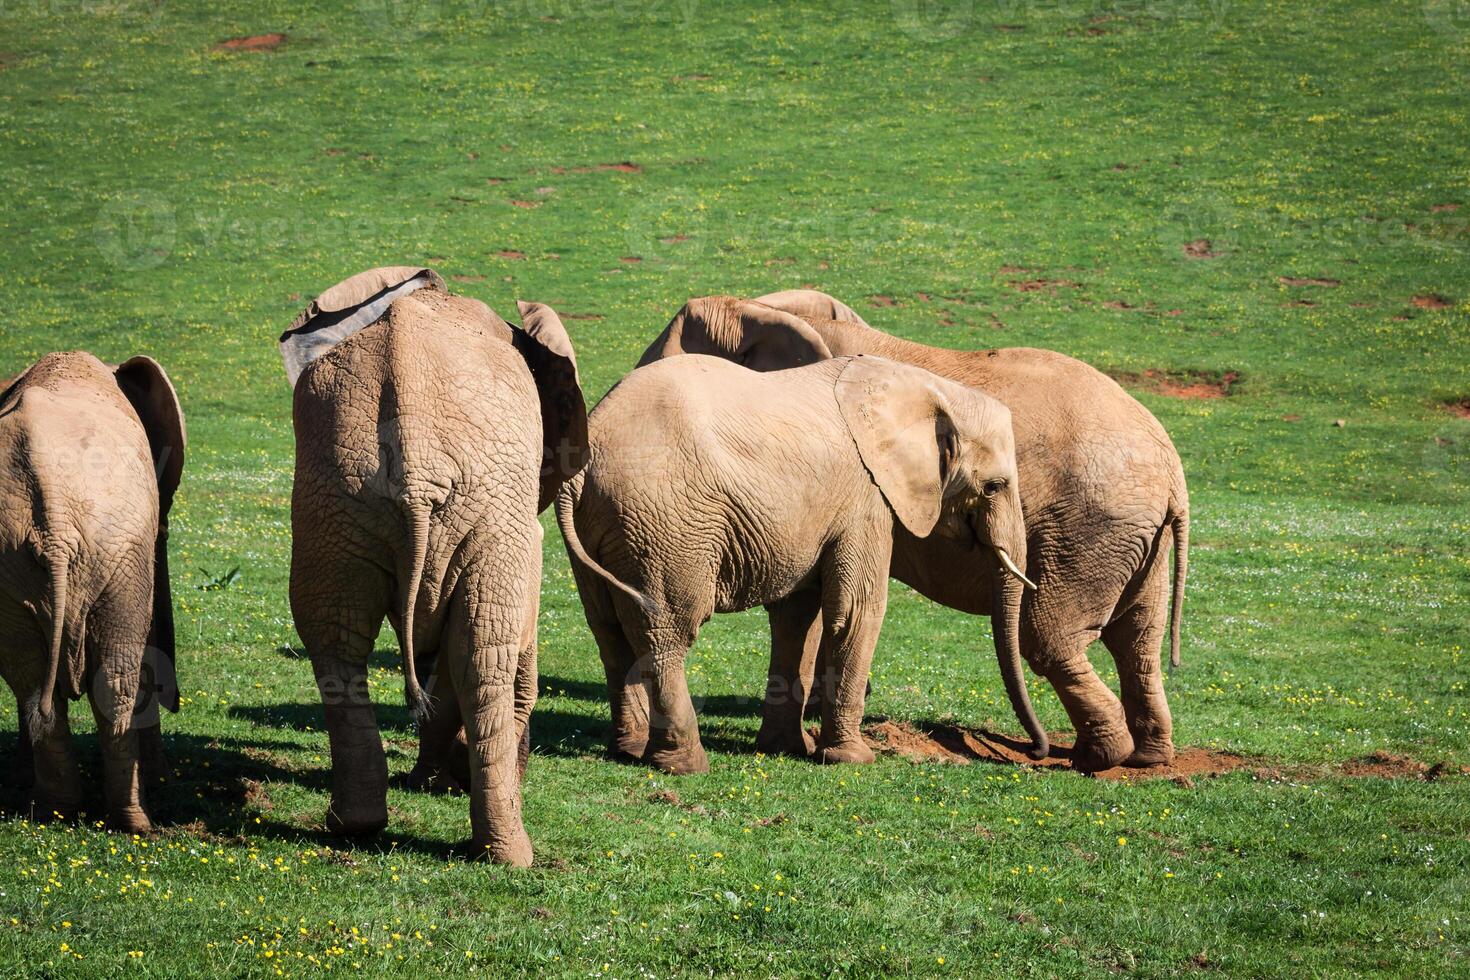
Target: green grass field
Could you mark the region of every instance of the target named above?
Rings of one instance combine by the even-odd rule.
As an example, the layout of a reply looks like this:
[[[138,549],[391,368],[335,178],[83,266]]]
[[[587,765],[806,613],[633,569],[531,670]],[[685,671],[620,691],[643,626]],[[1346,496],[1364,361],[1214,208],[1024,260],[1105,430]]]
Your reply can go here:
[[[176,777],[152,801],[167,829],[149,840],[20,819],[21,793],[7,785],[0,824],[0,973],[7,975],[304,975],[322,970],[599,976],[744,975],[1164,976],[1211,969],[1230,976],[1470,975],[1470,779],[1453,773],[1470,764],[1470,418],[1447,407],[1470,394],[1470,10],[1459,0],[1364,0],[1316,5],[1240,0],[913,0],[768,9],[747,3],[439,0],[245,4],[237,14],[194,0],[23,0],[0,4],[0,377],[57,348],[158,356],[178,384],[192,439],[172,533],[184,710],[164,723]],[[1212,779],[1124,783],[987,764],[920,763],[888,755],[869,768],[826,768],[753,754],[768,642],[760,613],[717,618],[690,656],[711,774],[674,779],[601,759],[607,721],[600,669],[549,514],[541,628],[541,691],[524,799],[538,866],[522,873],[466,862],[467,800],[390,791],[391,827],[379,840],[351,845],[324,835],[327,744],[310,665],[298,655],[286,597],[292,422],[275,338],[314,293],[362,268],[399,262],[433,264],[460,290],[512,315],[516,297],[550,302],[569,317],[590,402],[617,380],[686,297],[813,284],[848,301],[879,328],[939,345],[1053,347],[1126,378],[1175,438],[1191,484],[1194,536],[1182,669],[1167,681],[1179,744],[1250,755],[1248,767]],[[1014,730],[984,622],[933,606],[895,584],[867,710],[873,718]],[[416,751],[389,632],[372,672],[393,774],[406,773]],[[1448,768],[1438,780],[1350,776],[1375,751]],[[1157,389],[1234,375],[1228,398],[1182,400]],[[275,51],[217,51],[223,38],[285,32]],[[1044,682],[1031,689],[1046,724],[1065,732],[1066,716]],[[0,698],[0,754],[15,748],[15,706]],[[84,759],[97,752],[76,705]]]

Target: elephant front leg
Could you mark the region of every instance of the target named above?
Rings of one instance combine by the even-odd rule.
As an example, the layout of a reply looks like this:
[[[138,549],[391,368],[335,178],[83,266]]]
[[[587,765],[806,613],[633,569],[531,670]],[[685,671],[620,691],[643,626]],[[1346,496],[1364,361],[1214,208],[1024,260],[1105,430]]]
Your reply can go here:
[[[1033,669],[1047,679],[1055,690],[1077,733],[1072,752],[1072,767],[1083,772],[1095,772],[1118,766],[1133,752],[1134,745],[1120,701],[1097,675],[1086,655],[1087,647],[1096,636],[1095,632],[1084,630],[1067,633],[1029,629],[1023,619],[1022,652]]]
[[[431,695],[431,714],[419,724],[419,753],[415,766],[406,779],[409,789],[434,793],[450,791],[467,792],[469,777],[461,705],[452,678],[452,671],[436,669],[427,689]]]
[[[368,687],[365,658],[344,659],[335,651],[311,653],[313,669],[323,705],[330,744],[332,796],[326,818],[326,827],[330,832],[348,835],[370,834],[380,831],[387,825],[387,763]]]
[[[28,743],[28,750],[34,769],[34,783],[31,812],[36,820],[73,817],[82,805],[83,791],[79,770],[73,749],[69,721],[67,700],[62,696],[53,701],[53,714],[49,727],[33,726],[29,719],[34,698],[21,705],[22,731]]]
[[[139,733],[132,723],[132,701],[129,697],[124,704],[101,704],[94,697],[92,705],[102,750],[105,792],[108,824],[113,829],[132,834],[149,834],[153,827],[145,809],[139,746]]]
[[[771,633],[772,651],[761,726],[756,741],[758,751],[771,755],[782,754],[806,758],[815,751],[815,742],[803,727],[805,708],[812,688],[822,637],[820,593],[804,590],[767,606]]]

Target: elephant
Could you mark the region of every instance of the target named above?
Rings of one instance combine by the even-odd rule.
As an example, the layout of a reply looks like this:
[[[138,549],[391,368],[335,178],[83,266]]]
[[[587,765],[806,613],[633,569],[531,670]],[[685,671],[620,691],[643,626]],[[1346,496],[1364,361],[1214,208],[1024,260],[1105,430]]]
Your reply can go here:
[[[876,357],[841,358],[765,375],[712,357],[690,356],[660,362],[631,372],[604,398],[589,418],[589,461],[561,490],[556,511],[586,615],[604,664],[613,718],[610,752],[678,775],[709,770],[685,678],[684,656],[710,615],[765,606],[773,640],[760,744],[763,750],[812,757],[823,763],[867,763],[875,757],[861,736],[865,684],[886,607],[890,554],[897,529],[918,538],[941,535],[957,553],[1010,570],[995,599],[1008,613],[997,621],[996,649],[1013,707],[1044,757],[1048,743],[1027,699],[1017,638],[1026,544],[1009,411],[992,398],[919,369]],[[802,727],[802,709],[813,668],[806,644],[810,624],[819,620],[818,644],[828,659],[820,738],[815,742]]]
[[[926,346],[880,332],[832,296],[813,290],[788,290],[744,302],[726,296],[690,300],[642,355],[641,365],[685,353],[716,355],[765,372],[857,354],[879,355],[921,367],[996,398],[1011,409],[1029,546],[1025,570],[1041,587],[1026,595],[1020,633],[1024,658],[1054,687],[1078,735],[1071,759],[1076,769],[1092,772],[1122,764],[1139,767],[1166,764],[1173,759],[1172,721],[1161,678],[1161,643],[1167,628],[1173,666],[1179,663],[1180,626],[1188,561],[1189,503],[1182,463],[1168,435],[1153,415],[1110,378],[1080,361],[1052,351],[1024,348],[963,351]],[[993,613],[991,573],[945,539],[904,534],[901,529],[893,554],[892,575],[934,601],[975,615]],[[1099,636],[1114,657],[1121,682],[1122,704],[1091,668],[1085,650]],[[1166,560],[1173,544],[1172,596]]]
[[[473,845],[476,856],[519,867],[531,864],[534,851],[522,823],[520,786],[530,714],[537,694],[535,626],[541,574],[542,530],[537,518],[585,455],[586,411],[570,338],[557,314],[544,304],[521,302],[521,326],[510,326],[481,301],[451,294],[433,269],[388,266],[354,275],[317,297],[282,336],[280,346],[293,393],[296,464],[292,500],[291,609],[323,702],[331,752],[331,798],[325,826],[342,835],[372,834],[386,826],[387,763],[367,685],[367,663],[385,616],[396,631],[403,660],[406,702],[421,725],[427,761],[447,747],[464,721]],[[434,679],[426,691],[420,675],[419,656],[435,659]]]
[[[144,784],[163,773],[164,759],[157,709],[179,710],[178,691],[173,682],[174,626],[167,551],[168,517],[182,474],[186,444],[185,422],[174,388],[162,367],[150,357],[136,356],[113,368],[85,351],[46,354],[0,394],[0,556],[0,632],[8,641],[0,656],[0,672],[17,698],[20,740],[17,782],[33,782],[33,811],[40,817],[73,817],[83,804],[84,790],[70,738],[68,703],[88,692],[102,749],[107,823],[116,829],[139,834],[151,831]]]

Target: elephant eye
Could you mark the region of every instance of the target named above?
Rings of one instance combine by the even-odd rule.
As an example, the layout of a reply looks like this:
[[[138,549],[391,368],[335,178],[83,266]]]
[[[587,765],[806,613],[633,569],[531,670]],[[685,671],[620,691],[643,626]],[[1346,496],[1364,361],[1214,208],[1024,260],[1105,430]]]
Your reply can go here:
[[[986,497],[992,497],[1006,488],[1006,482],[1004,479],[996,479],[987,481],[983,484],[982,491]]]

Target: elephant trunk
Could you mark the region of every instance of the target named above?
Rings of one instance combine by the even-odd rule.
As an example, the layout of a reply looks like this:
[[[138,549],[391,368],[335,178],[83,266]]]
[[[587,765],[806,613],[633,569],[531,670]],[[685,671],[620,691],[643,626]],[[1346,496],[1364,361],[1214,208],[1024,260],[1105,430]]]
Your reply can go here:
[[[995,498],[983,518],[986,536],[1002,568],[994,581],[992,622],[998,663],[1012,708],[1033,743],[1027,755],[1039,761],[1049,755],[1049,739],[1035,714],[1027,689],[1020,646],[1020,614],[1025,586],[1036,587],[1024,574],[1027,556],[1026,536],[1019,495],[1013,486],[1004,496]]]

